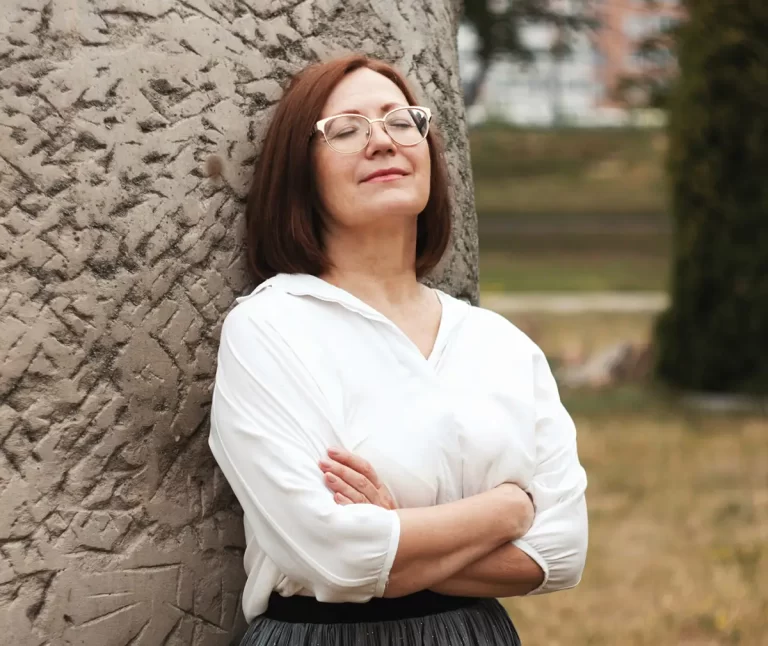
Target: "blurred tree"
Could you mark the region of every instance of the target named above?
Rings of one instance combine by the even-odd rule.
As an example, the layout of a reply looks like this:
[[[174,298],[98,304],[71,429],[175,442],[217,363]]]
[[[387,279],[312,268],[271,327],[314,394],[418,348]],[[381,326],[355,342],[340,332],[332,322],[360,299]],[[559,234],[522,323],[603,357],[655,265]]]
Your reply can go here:
[[[464,0],[463,21],[472,27],[477,37],[477,54],[480,65],[475,76],[465,84],[464,100],[466,107],[472,106],[477,100],[491,64],[496,56],[504,54],[523,62],[532,62],[534,54],[521,37],[521,27],[526,23],[550,24],[557,29],[552,54],[561,59],[567,55],[569,36],[578,30],[596,24],[590,9],[593,0],[570,0],[569,4],[550,0]]]
[[[665,382],[684,389],[714,392],[768,393],[768,180],[768,3],[763,0],[687,0],[690,20],[682,27],[679,42],[680,77],[671,98],[669,167],[673,200],[675,258],[671,286],[672,305],[657,322],[658,376]]]
[[[642,108],[656,108],[665,109],[668,105],[669,98],[678,74],[677,57],[677,45],[682,22],[672,21],[657,31],[641,38],[636,44],[634,54],[640,65],[639,71],[623,75],[612,91],[613,98],[631,109]],[[652,7],[656,5],[656,0],[646,0],[647,4]]]

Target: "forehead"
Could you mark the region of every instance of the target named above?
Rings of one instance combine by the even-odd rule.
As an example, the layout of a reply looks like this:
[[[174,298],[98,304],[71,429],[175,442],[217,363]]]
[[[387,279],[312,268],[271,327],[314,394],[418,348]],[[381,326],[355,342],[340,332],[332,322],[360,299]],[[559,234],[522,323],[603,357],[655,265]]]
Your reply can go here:
[[[393,103],[404,105],[408,105],[408,101],[402,91],[390,80],[384,76],[367,68],[362,68],[352,72],[343,78],[334,89],[325,104],[322,116],[325,117],[352,110],[368,115],[383,113],[382,106]]]

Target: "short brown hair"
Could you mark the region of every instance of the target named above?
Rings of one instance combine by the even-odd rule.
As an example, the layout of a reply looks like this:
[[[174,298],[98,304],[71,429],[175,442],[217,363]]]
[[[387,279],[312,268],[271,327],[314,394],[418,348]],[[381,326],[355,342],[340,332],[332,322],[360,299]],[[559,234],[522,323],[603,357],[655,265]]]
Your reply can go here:
[[[322,218],[322,209],[316,188],[310,137],[328,98],[338,83],[348,74],[360,68],[368,68],[384,76],[397,85],[411,105],[417,103],[403,76],[389,64],[360,55],[353,55],[309,66],[294,77],[278,105],[268,130],[255,170],[246,210],[248,263],[251,274],[257,284],[279,273],[303,273],[319,275],[330,267],[323,240],[324,224]],[[450,241],[451,219],[448,180],[442,144],[435,128],[430,128],[427,138],[431,162],[430,194],[427,205],[417,218],[416,271],[418,277],[424,276],[435,267],[443,255]]]

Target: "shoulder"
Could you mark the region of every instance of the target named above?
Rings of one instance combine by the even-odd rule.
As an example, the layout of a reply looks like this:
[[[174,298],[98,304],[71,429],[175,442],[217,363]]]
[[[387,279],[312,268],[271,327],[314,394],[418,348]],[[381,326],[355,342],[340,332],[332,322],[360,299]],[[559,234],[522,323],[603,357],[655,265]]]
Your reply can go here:
[[[333,332],[334,318],[321,308],[326,303],[318,299],[306,297],[297,289],[287,289],[284,277],[278,276],[259,285],[251,293],[238,298],[234,306],[226,316],[221,329],[220,348],[228,347],[231,352],[263,362],[268,362],[267,356],[281,363],[296,361],[308,367],[316,366],[318,357],[323,353],[323,339]]]
[[[221,331],[221,342],[243,343],[247,340],[248,344],[257,346],[266,344],[271,345],[283,343],[286,339],[294,337],[292,330],[298,326],[303,329],[307,319],[304,300],[296,298],[282,290],[273,288],[269,285],[262,284],[247,295],[237,298],[235,303],[224,319]]]
[[[511,351],[518,355],[522,353],[532,357],[543,353],[538,346],[530,337],[507,318],[491,310],[478,306],[471,306],[465,324],[469,332],[478,340],[504,350]]]
[[[483,362],[486,367],[492,365],[501,366],[518,374],[524,375],[544,390],[538,392],[557,393],[557,386],[549,360],[541,348],[523,331],[502,315],[481,307],[471,307],[466,326],[467,340],[472,346],[474,355],[483,357]]]
[[[311,339],[306,338],[306,316],[297,316],[296,308],[301,308],[300,300],[278,289],[257,289],[253,293],[238,299],[235,305],[224,319],[219,340],[217,382],[225,380],[231,383],[234,375],[247,375],[247,379],[255,379],[271,384],[270,388],[294,388],[296,384],[311,376],[306,362],[311,354]]]
[[[222,330],[222,334],[240,331],[246,328],[262,328],[279,323],[281,318],[287,315],[288,301],[281,292],[271,289],[257,289],[250,294],[237,298],[234,306],[225,317]]]

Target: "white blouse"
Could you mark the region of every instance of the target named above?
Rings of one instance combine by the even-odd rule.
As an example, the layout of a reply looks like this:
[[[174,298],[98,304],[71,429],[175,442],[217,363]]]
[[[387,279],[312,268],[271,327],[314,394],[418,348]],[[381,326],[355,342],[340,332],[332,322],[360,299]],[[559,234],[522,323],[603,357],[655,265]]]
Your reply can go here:
[[[533,558],[546,574],[535,594],[574,587],[581,578],[587,548],[586,475],[578,459],[574,424],[560,402],[554,378],[540,349],[504,317],[438,292],[443,308],[437,339],[428,360],[392,321],[349,293],[314,276],[281,274],[261,284],[229,313],[223,324],[211,416],[210,448],[244,510],[246,583],[242,605],[248,621],[265,611],[270,593],[310,595],[327,602],[363,602],[383,594],[399,543],[398,513],[371,505],[338,505],[325,485],[318,463],[330,446],[340,446],[368,459],[400,507],[421,507],[446,503],[489,490],[505,482],[516,483],[531,494],[535,508],[534,526],[515,544]]]

